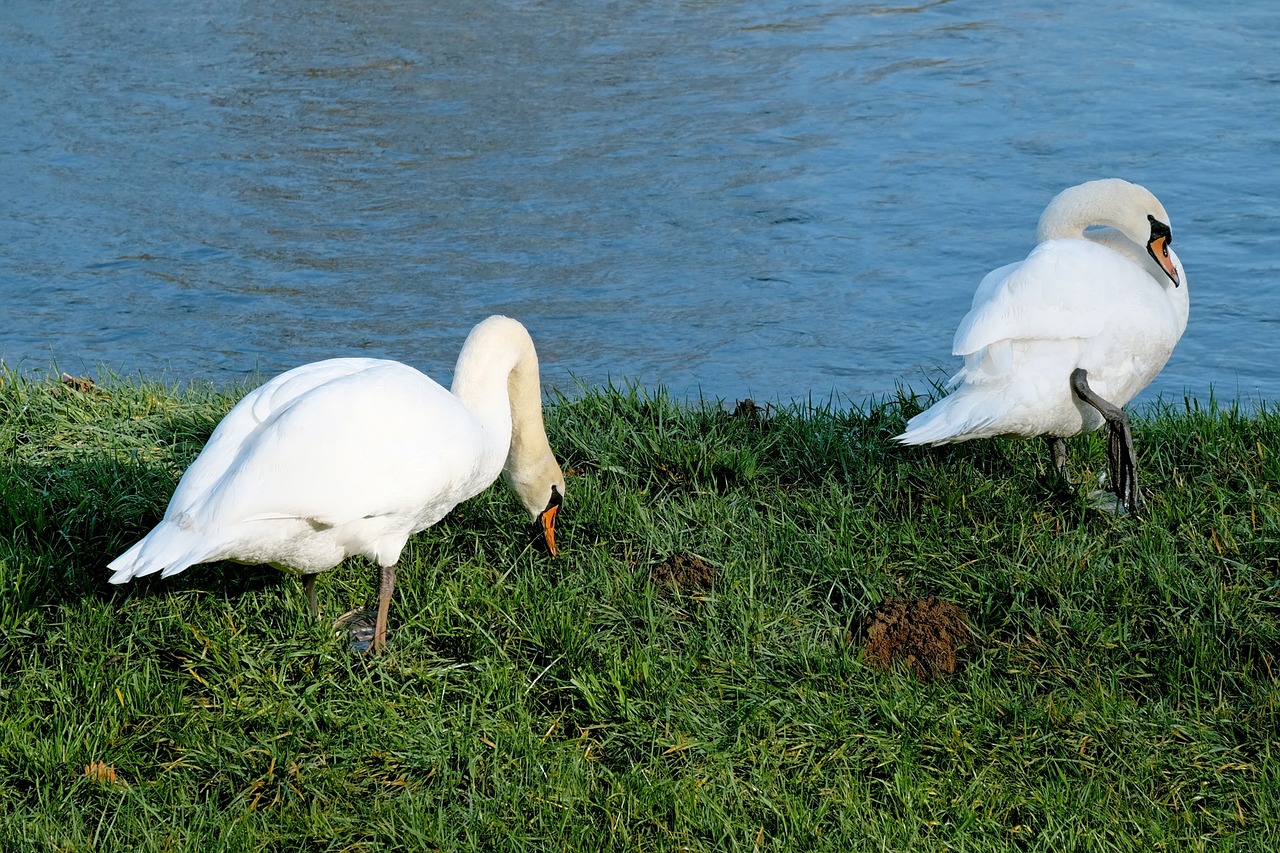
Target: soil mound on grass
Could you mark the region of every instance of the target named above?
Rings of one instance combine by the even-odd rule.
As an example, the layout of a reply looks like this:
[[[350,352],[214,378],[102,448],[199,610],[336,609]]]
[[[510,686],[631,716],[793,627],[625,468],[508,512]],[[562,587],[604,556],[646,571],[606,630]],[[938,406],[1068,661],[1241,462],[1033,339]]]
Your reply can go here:
[[[686,594],[709,591],[713,588],[715,577],[715,569],[704,560],[696,555],[684,553],[675,553],[651,569],[651,579],[655,584],[668,587]]]
[[[903,661],[923,683],[956,673],[959,663],[958,650],[970,644],[972,638],[966,615],[956,604],[931,596],[917,599],[886,598],[869,619],[866,645],[864,651],[865,659],[876,669],[887,672],[899,661]]]

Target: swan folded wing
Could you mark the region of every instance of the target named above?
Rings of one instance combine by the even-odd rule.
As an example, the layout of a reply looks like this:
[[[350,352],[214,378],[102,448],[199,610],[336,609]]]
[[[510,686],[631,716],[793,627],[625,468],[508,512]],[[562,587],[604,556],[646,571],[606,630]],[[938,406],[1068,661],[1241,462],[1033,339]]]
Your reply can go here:
[[[476,493],[481,436],[470,413],[446,390],[413,369],[398,365],[324,383],[279,410],[252,439],[244,442],[223,476],[207,491],[194,515],[223,525],[290,518],[301,519],[316,528],[336,526],[366,518],[394,515],[410,518],[443,514],[457,502]]]
[[[242,401],[252,401],[248,407],[251,417],[259,424],[264,423],[298,398],[325,384],[363,373],[374,371],[405,370],[418,373],[406,365],[381,359],[359,358],[335,358],[303,365],[286,372],[270,380]]]
[[[984,279],[975,295],[973,307],[962,320],[953,342],[953,354],[963,356],[975,354],[997,342],[1011,340],[1059,340],[1091,338],[1101,333],[1113,319],[1120,285],[1143,272],[1113,250],[1082,240],[1053,240],[1040,244],[1023,263],[1000,268]]]
[[[328,383],[374,369],[389,363],[381,360],[362,358],[341,358],[306,364],[277,376],[250,392],[237,403],[217,426],[197,458],[183,475],[166,512],[166,519],[191,511],[193,502],[200,500],[228,471],[247,444],[278,415],[299,398]]]

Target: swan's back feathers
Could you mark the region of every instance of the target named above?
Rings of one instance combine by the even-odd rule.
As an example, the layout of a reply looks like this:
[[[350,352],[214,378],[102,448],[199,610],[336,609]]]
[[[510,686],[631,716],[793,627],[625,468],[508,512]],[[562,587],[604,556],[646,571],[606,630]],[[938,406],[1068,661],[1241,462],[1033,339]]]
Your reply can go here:
[[[386,363],[326,382],[275,411],[239,448],[231,468],[190,512],[199,516],[232,522],[288,518],[305,518],[318,525],[334,525],[437,501],[437,493],[454,494],[480,475],[475,461],[482,457],[481,434],[470,412],[449,392],[418,371],[394,362]]]
[[[155,529],[108,565],[113,572],[109,580],[114,584],[124,583],[134,578],[161,572],[163,577],[168,577],[208,558],[199,546],[199,542],[186,535],[178,526],[163,520]]]
[[[1109,307],[1124,294],[1116,293],[1115,280],[1135,273],[1132,263],[1110,249],[1085,240],[1052,240],[1037,246],[1025,261],[999,268],[984,278],[975,295],[972,309],[961,321],[953,341],[953,354],[964,356],[976,352],[997,341],[1022,339],[1055,340],[1095,337],[1108,322]]]
[[[437,522],[456,504],[480,492],[499,475],[510,436],[493,441],[462,403],[431,379],[404,364],[370,359],[340,359],[308,365],[281,375],[244,398],[216,429],[205,450],[182,478],[163,520],[146,537],[110,564],[113,584],[159,571],[167,577],[195,564],[220,559],[273,563],[312,572],[335,564],[348,554],[398,550],[406,536]],[[328,540],[305,534],[333,530]]]
[[[293,401],[324,384],[386,365],[384,360],[364,358],[339,358],[306,364],[276,376],[241,399],[220,422],[197,458],[185,472],[168,506],[165,518],[190,511],[192,502],[202,495],[223,476],[255,434],[287,408]]]

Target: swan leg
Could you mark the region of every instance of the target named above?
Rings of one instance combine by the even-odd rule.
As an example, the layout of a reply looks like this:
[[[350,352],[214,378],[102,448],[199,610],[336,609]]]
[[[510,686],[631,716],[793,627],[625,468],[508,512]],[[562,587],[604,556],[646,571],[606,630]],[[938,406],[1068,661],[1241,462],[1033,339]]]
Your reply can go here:
[[[313,619],[319,619],[318,602],[316,592],[316,574],[304,574],[303,579],[304,589],[308,604],[308,610]]]
[[[396,571],[396,564],[381,567],[379,571],[379,584],[377,614],[374,629],[374,634],[371,647],[373,651],[381,652],[386,644],[386,637],[390,602],[394,588]]]
[[[334,624],[335,628],[346,629],[350,637],[351,646],[355,651],[380,652],[385,648],[389,616],[389,608],[394,589],[396,570],[396,565],[377,567],[375,574],[378,590],[376,606],[367,605],[359,606],[342,615]]]
[[[1065,439],[1057,436],[1049,436],[1050,450],[1054,467],[1058,474],[1068,486],[1074,485],[1067,471],[1067,449]]]
[[[1139,500],[1136,478],[1136,462],[1130,427],[1125,411],[1097,395],[1088,385],[1087,371],[1079,367],[1069,376],[1072,391],[1082,400],[1095,408],[1105,419],[1109,428],[1108,445],[1108,472],[1112,490],[1121,504],[1130,512],[1136,512]]]

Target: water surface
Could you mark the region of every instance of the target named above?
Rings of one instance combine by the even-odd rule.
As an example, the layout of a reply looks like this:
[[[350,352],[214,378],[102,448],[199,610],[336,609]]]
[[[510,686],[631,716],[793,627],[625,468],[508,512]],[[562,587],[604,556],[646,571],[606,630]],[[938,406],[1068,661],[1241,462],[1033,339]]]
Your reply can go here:
[[[951,371],[950,337],[983,273],[1026,254],[1040,210],[1061,187],[1113,174],[1148,185],[1168,208],[1193,295],[1190,328],[1149,394],[1279,398],[1280,207],[1280,19],[1269,2],[1018,3],[704,2],[524,2],[117,0],[9,0],[0,13],[0,355],[11,368],[130,373],[227,382],[329,356],[360,354],[402,359],[446,381],[466,330],[490,312],[521,318],[539,342],[546,383],[563,389],[629,378],[691,396],[862,400],[908,382],[919,390]]]

